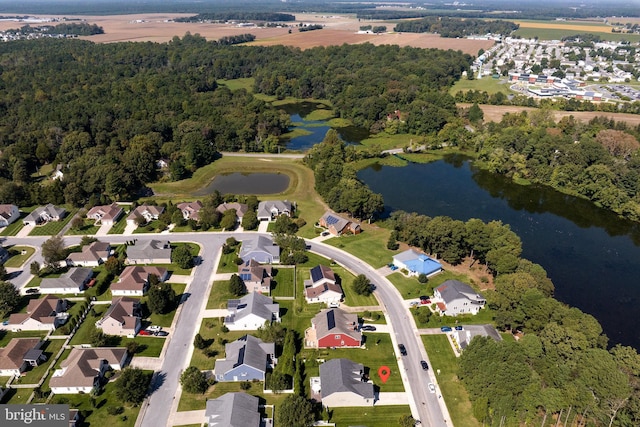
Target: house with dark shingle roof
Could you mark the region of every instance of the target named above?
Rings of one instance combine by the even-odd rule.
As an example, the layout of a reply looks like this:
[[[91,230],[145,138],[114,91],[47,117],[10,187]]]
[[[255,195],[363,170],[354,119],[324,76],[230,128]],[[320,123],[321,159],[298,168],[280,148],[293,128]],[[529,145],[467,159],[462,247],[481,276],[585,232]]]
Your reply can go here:
[[[347,359],[332,359],[320,365],[320,381],[322,401],[323,406],[332,408],[337,407],[366,406],[373,406],[375,398],[373,383],[367,380],[365,376],[364,366]]]
[[[10,315],[9,320],[9,324],[13,330],[54,330],[65,323],[70,315],[67,312],[68,302],[53,295],[47,295],[42,298],[30,300],[25,313],[15,313]]]
[[[476,314],[486,305],[486,299],[467,284],[454,280],[447,280],[438,287],[434,289],[434,297],[441,300],[444,307],[440,304],[437,305],[441,314],[449,316],[456,316],[462,314]]]
[[[0,204],[0,228],[5,227],[17,220],[20,216],[19,209],[16,205],[10,204]]]
[[[60,207],[57,207],[50,203],[43,207],[39,207],[35,209],[24,218],[23,221],[24,225],[29,226],[33,226],[52,221],[60,221],[67,213],[65,209]]]
[[[126,362],[128,354],[126,348],[83,348],[73,347],[66,360],[62,362],[59,369],[55,370],[49,382],[50,389],[55,394],[67,394],[90,393],[95,387],[99,385],[100,380],[109,369],[119,370],[123,369]]]
[[[248,292],[259,292],[265,294],[269,294],[271,289],[272,269],[271,265],[263,265],[252,259],[248,260],[238,266],[238,275],[243,281]]]
[[[229,312],[224,321],[225,326],[230,330],[256,330],[262,326],[267,322],[280,321],[279,310],[279,304],[273,302],[273,299],[256,292],[252,292],[239,299],[229,300],[227,306]]]
[[[347,233],[354,234],[358,234],[362,231],[359,223],[345,218],[331,211],[327,211],[319,220],[319,225],[327,229],[332,235],[337,236]]]
[[[275,200],[273,201],[265,201],[259,202],[257,210],[257,219],[260,221],[274,221],[278,216],[282,215],[286,215],[291,217],[293,212],[293,208],[292,203],[286,200],[283,201],[279,200]]]
[[[111,284],[110,289],[113,296],[143,296],[147,290],[149,282],[149,277],[153,275],[157,276],[160,282],[164,282],[168,276],[168,271],[165,267],[149,266],[127,266],[120,275],[118,282]]]
[[[118,297],[112,299],[112,304],[101,319],[96,322],[96,327],[102,330],[105,334],[110,335],[133,337],[138,333],[141,327],[141,319],[139,315],[140,311],[140,303],[137,299],[126,297]]]
[[[76,294],[84,291],[88,282],[90,281],[93,275],[93,271],[91,268],[79,267],[69,268],[69,271],[56,278],[43,278],[40,284],[40,293],[45,294]]]
[[[96,267],[105,262],[108,258],[111,252],[111,248],[110,244],[106,242],[97,241],[83,247],[81,252],[76,252],[70,253],[66,260],[67,265],[71,266]]]
[[[312,348],[355,347],[360,347],[362,342],[362,335],[358,328],[358,318],[356,313],[348,313],[338,308],[324,309],[311,320],[311,327],[305,331],[305,345]]]
[[[225,359],[218,359],[215,364],[214,370],[214,374],[217,381],[225,382],[230,381],[251,381],[253,380],[264,381],[267,370],[273,368],[276,362],[275,355],[275,343],[265,343],[261,340],[251,335],[246,335],[231,343],[225,344]]]
[[[126,251],[127,255],[127,262],[133,264],[167,264],[171,263],[171,256],[172,250],[169,241],[150,240],[140,241],[136,240],[133,245],[127,247]]]
[[[305,298],[308,303],[321,303],[323,302],[327,304],[340,302],[343,296],[343,289],[336,281],[336,275],[330,267],[323,265],[318,265],[310,270],[310,279],[304,281],[305,293]]]
[[[243,240],[239,256],[243,261],[247,261],[253,259],[260,263],[265,264],[280,263],[280,247],[274,244],[272,238],[265,236],[257,235],[259,236],[251,236]]]
[[[95,206],[89,210],[87,214],[87,218],[92,219],[99,223],[103,225],[112,225],[122,216],[124,212],[123,208],[114,202],[110,205]]]
[[[18,376],[27,369],[28,366],[38,366],[39,363],[46,360],[41,349],[43,343],[40,338],[13,338],[4,348],[0,349],[0,376]]]
[[[261,427],[261,416],[259,410],[259,399],[243,392],[225,393],[217,399],[211,399],[207,400],[205,412],[205,422],[208,427]]]

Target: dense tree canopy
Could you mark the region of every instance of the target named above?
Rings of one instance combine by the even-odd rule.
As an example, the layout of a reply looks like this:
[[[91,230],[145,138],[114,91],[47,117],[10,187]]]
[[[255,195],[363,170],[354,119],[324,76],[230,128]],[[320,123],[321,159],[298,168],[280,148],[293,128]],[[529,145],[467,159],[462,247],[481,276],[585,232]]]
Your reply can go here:
[[[115,382],[114,387],[116,397],[124,403],[136,405],[141,404],[148,391],[152,374],[137,368],[126,367],[119,375]]]

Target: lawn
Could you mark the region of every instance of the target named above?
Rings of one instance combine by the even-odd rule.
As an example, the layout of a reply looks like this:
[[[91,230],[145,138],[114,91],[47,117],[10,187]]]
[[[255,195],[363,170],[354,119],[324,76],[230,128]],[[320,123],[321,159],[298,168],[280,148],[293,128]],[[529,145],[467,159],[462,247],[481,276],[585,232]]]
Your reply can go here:
[[[127,224],[126,221],[126,215],[123,215],[110,229],[107,234],[123,234]]]
[[[437,374],[437,381],[453,422],[456,427],[479,427],[481,424],[474,418],[473,413],[472,406],[465,388],[457,376],[457,360],[445,335],[430,335],[421,337],[428,353],[432,368]]]
[[[10,253],[17,252],[17,254],[10,257],[4,264],[5,267],[9,267],[16,268],[22,267],[25,262],[34,254],[35,250],[33,247],[25,246],[12,246],[6,248]]]
[[[42,340],[47,335],[47,331],[27,331],[15,332],[0,330],[0,348],[4,348],[8,344],[11,339],[16,338],[21,338],[40,337]]]
[[[469,314],[456,316],[456,317],[433,315],[430,318],[428,323],[424,324],[418,321],[418,314],[420,310],[428,310],[429,307],[419,305],[410,310],[415,318],[416,324],[419,328],[439,328],[442,326],[453,326],[456,324],[466,325],[473,324],[483,325],[484,324],[493,324],[494,322],[495,312],[487,307],[483,308],[478,314],[474,315]]]
[[[275,274],[272,282],[271,295],[273,297],[295,297],[295,293],[294,284],[295,283],[294,274],[295,268],[280,267],[276,267],[273,271],[277,273]],[[275,285],[272,283],[275,282]]]
[[[385,247],[390,235],[390,230],[374,226],[363,225],[364,232],[360,234],[344,236],[330,239],[325,242],[330,245],[344,250],[358,257],[375,268],[379,268],[391,262],[393,256],[400,251],[391,251]]]
[[[83,424],[88,425],[119,427],[134,427],[140,407],[130,407],[122,403],[116,398],[114,382],[117,375],[104,387],[104,391],[95,399],[97,403],[94,407],[91,403],[91,394],[80,394],[58,395],[54,396],[51,402],[53,404],[69,404],[71,408],[77,408],[87,415]],[[108,410],[111,407],[123,407],[124,411],[121,415],[109,415]]]
[[[159,220],[154,220],[144,225],[137,227],[133,232],[133,234],[154,233],[160,233],[166,229],[166,225]]]
[[[508,94],[512,93],[509,83],[502,79],[494,79],[489,76],[478,79],[468,80],[470,79],[463,78],[457,81],[448,92],[453,96],[459,91],[466,92],[470,90],[483,91],[487,92],[489,95],[501,92]]]
[[[24,376],[21,376],[14,384],[37,384],[48,372],[53,357],[58,354],[63,345],[65,340],[61,339],[55,339],[53,340],[46,340],[42,349],[46,357],[46,362],[45,362],[34,368],[29,369]]]
[[[69,209],[66,216],[62,221],[51,221],[43,225],[35,226],[28,236],[43,236],[56,235],[66,226],[76,213],[78,209]]]
[[[227,307],[227,301],[230,299],[237,298],[228,291],[228,281],[214,281],[213,285],[210,292],[207,304],[206,309],[219,309]]]
[[[7,393],[2,400],[4,404],[26,404],[29,398],[33,391],[33,389],[29,388],[24,388],[20,389],[9,389]]]
[[[254,78],[239,78],[230,80],[224,79],[220,79],[216,81],[219,85],[228,87],[232,91],[240,89],[244,89],[248,92],[253,93],[253,86],[255,81]]]
[[[80,316],[82,310],[86,305],[79,301],[69,301],[70,306],[66,312],[70,315],[67,324],[75,318]],[[53,335],[66,335],[62,331],[66,328],[60,327],[53,332]]]
[[[227,254],[222,253],[217,269],[216,273],[238,273],[238,266],[235,261],[238,257],[237,253],[241,245],[238,245],[235,251]]]
[[[196,170],[191,178],[175,182],[157,182],[150,185],[157,197],[186,198],[193,197],[193,193],[208,185],[215,176],[219,174],[241,171],[245,173],[279,173],[286,174],[290,179],[289,187],[283,193],[260,196],[264,199],[286,199],[296,202],[297,206],[296,215],[305,219],[307,223],[299,232],[300,236],[311,238],[317,235],[313,225],[322,215],[327,207],[315,191],[313,172],[299,160],[295,159],[275,158],[265,162],[258,161],[254,158],[236,157],[224,157],[211,164]]]
[[[406,415],[410,415],[411,411],[409,405],[403,406],[389,406],[357,407],[331,408],[332,414],[331,422],[336,424],[337,427],[343,427],[356,425],[360,425],[366,420],[367,427],[383,427],[396,426],[401,416]]]
[[[176,307],[171,312],[164,314],[160,314],[152,313],[147,319],[151,324],[166,327],[171,327],[176,311],[178,305],[176,302]],[[176,301],[180,301],[186,287],[186,284],[173,284],[172,282],[171,286],[176,294]],[[141,302],[146,302],[147,298],[146,296],[141,298]]]
[[[108,304],[94,304],[85,319],[74,335],[70,342],[71,345],[87,344],[91,342],[90,335],[95,326],[95,322],[98,321],[107,310],[109,306]]]
[[[277,301],[280,305],[281,322],[284,327],[297,331],[300,337],[304,337],[304,331],[311,326],[311,319],[320,312],[321,308],[325,308],[323,304],[305,304],[303,296],[299,296],[294,300],[285,300]]]
[[[22,219],[28,215],[28,213],[21,211],[20,216],[16,221],[6,227],[2,228],[0,231],[0,236],[13,236],[17,235],[24,226]]]
[[[230,343],[247,334],[247,331],[237,331],[223,332],[222,328],[223,324],[220,319],[204,319],[201,325],[199,332],[208,344],[207,348],[203,349],[194,348],[192,359],[189,366],[196,366],[202,370],[212,370],[215,364],[215,360],[224,358],[225,354],[225,343]]]
[[[192,394],[183,391],[177,411],[204,410],[208,399],[214,399],[230,392],[241,392],[241,382],[220,382],[210,387],[205,394]],[[251,383],[250,389],[246,391],[249,394],[258,397],[262,403],[273,405],[278,405],[289,395],[285,394],[262,394],[263,382]],[[276,413],[278,412],[276,407]]]
[[[122,339],[120,339],[119,343],[109,343],[119,347],[125,347],[130,342],[135,342],[139,345],[134,356],[147,357],[159,357],[166,341],[166,339],[162,337],[148,336],[137,336],[134,338],[117,337]]]
[[[95,235],[101,226],[95,224],[95,219],[83,218],[83,222],[81,226],[77,228],[71,227],[66,233],[66,235]]]
[[[583,29],[579,30],[577,29],[545,28],[521,27],[514,32],[515,35],[524,38],[531,38],[538,37],[539,40],[560,40],[565,37],[586,33],[591,33],[600,36],[601,40],[612,41],[625,41],[636,42],[640,41],[640,35],[636,34],[627,34],[606,32],[598,31],[601,30],[597,27],[590,31]]]
[[[422,295],[433,296],[433,289],[439,286],[447,280],[458,280],[466,283],[470,283],[468,276],[456,274],[448,271],[444,271],[430,278],[426,284],[421,284],[417,279],[417,277],[407,277],[397,271],[387,276],[387,277],[399,291],[404,299],[417,298]]]

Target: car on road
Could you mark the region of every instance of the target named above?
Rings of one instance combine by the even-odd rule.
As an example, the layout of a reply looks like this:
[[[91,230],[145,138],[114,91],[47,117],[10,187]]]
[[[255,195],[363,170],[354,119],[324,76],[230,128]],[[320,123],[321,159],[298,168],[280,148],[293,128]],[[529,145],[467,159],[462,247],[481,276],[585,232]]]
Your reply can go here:
[[[138,335],[147,336],[153,335],[152,334],[150,331],[146,330],[140,330],[138,333]]]
[[[158,336],[165,337],[169,335],[169,333],[165,331],[158,331],[153,334],[156,336]]]
[[[403,345],[405,344],[398,344],[398,348],[402,356],[406,356],[407,355],[407,351],[405,346]]]
[[[362,331],[376,331],[376,327],[371,325],[363,325],[361,328]]]
[[[443,326],[440,328],[442,332],[451,332],[452,330],[452,328],[448,326]]]
[[[455,330],[460,331],[462,331],[464,329],[463,326],[455,326]]]
[[[428,370],[428,365],[426,361],[422,360],[421,359],[420,363],[423,370]]]
[[[431,393],[435,393],[436,389],[435,391],[435,385],[433,383],[429,383],[428,386],[429,390]]]

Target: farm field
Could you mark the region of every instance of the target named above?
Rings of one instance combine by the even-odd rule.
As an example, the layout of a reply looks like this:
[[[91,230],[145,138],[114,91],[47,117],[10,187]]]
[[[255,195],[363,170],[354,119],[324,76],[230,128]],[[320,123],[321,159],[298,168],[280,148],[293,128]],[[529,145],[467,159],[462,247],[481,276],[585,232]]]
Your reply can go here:
[[[640,35],[615,33],[612,33],[612,27],[603,23],[593,22],[557,21],[513,20],[521,27],[514,33],[524,38],[532,38],[537,37],[542,40],[558,40],[567,36],[584,33],[591,33],[596,34],[605,40],[615,41],[626,40],[634,42],[640,41]]]
[[[631,126],[636,126],[640,125],[640,115],[620,113],[596,112],[556,111],[552,111],[556,121],[567,116],[574,116],[575,119],[585,122],[589,121],[595,117],[602,116],[618,121],[624,122]],[[490,121],[499,122],[505,113],[516,113],[522,111],[533,111],[537,108],[514,106],[508,106],[484,105],[480,105],[484,115],[484,122]],[[472,104],[458,103],[458,107],[468,108]]]

